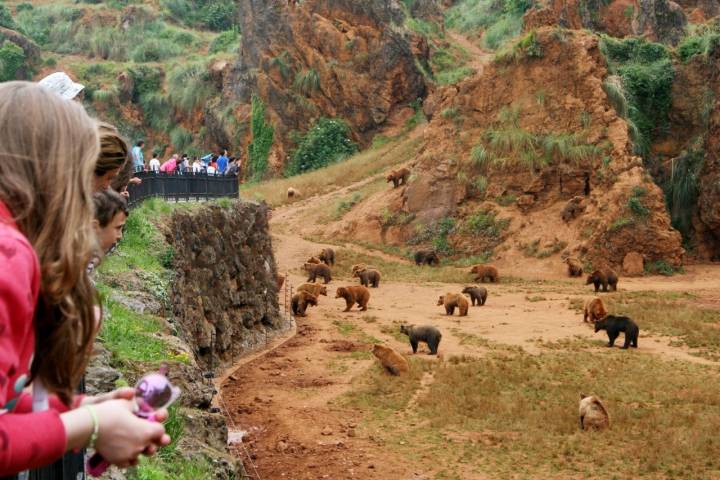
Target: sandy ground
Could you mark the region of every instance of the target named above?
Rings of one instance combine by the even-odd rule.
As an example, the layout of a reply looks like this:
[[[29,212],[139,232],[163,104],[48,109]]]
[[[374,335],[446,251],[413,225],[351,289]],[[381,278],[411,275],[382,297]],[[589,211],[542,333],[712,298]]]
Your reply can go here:
[[[348,272],[335,272],[336,278],[328,286],[328,297],[321,297],[319,306],[308,310],[308,317],[297,319],[297,328],[287,337],[278,340],[269,351],[244,359],[226,376],[221,388],[223,400],[231,418],[231,430],[244,434],[244,442],[233,447],[254,478],[333,479],[357,478],[406,479],[432,478],[431,473],[403,461],[374,440],[372,435],[355,430],[364,413],[341,406],[341,397],[352,388],[352,379],[371,366],[371,359],[352,357],[352,351],[368,350],[372,339],[379,339],[407,356],[412,353],[408,343],[399,341],[392,333],[402,323],[433,324],[444,332],[440,352],[445,360],[453,355],[482,355],[486,348],[482,342],[518,346],[531,353],[541,352],[540,343],[578,338],[606,341],[604,331],[596,334],[569,305],[571,299],[592,297],[592,288],[579,279],[557,278],[541,282],[530,280],[510,283],[486,284],[490,295],[484,307],[471,307],[468,317],[448,316],[435,303],[438,296],[446,292],[459,292],[462,286],[453,284],[383,281],[379,289],[372,289],[368,312],[343,312],[344,301],[333,297],[337,286],[352,284]],[[303,239],[317,229],[315,222],[304,220],[303,212],[326,199],[319,196],[274,211],[271,225],[275,250],[279,271],[290,271],[288,289],[304,283],[305,277],[294,273],[304,260],[326,245]],[[720,266],[689,266],[685,275],[670,277],[621,278],[620,291],[672,291],[693,293],[701,303],[713,306],[720,304]],[[678,346],[671,346],[669,337],[653,337],[642,331],[639,343],[642,351],[690,362],[711,363]],[[361,252],[391,258],[387,254],[349,245]],[[349,337],[340,332],[340,325],[361,332]],[[439,361],[433,357],[422,355],[429,361]]]

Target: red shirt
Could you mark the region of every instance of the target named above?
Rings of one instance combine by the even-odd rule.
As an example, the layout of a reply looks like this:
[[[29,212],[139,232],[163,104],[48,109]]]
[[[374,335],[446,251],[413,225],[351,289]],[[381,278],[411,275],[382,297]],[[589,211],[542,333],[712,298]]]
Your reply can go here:
[[[66,435],[59,413],[67,409],[55,398],[50,401],[50,410],[33,413],[30,395],[21,393],[28,382],[30,365],[34,354],[35,336],[33,318],[40,287],[40,270],[38,257],[28,240],[17,228],[8,209],[0,201],[0,476],[10,475],[25,470],[49,464],[61,456],[66,448]]]

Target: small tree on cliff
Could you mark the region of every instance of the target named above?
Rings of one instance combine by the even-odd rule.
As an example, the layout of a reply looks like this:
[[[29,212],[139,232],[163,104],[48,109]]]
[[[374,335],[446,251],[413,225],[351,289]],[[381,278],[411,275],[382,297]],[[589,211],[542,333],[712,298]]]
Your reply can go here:
[[[252,181],[258,181],[262,179],[268,167],[268,156],[273,143],[274,129],[272,125],[265,121],[265,106],[261,99],[257,96],[253,94],[252,101],[251,123],[252,141],[248,147],[248,156]]]

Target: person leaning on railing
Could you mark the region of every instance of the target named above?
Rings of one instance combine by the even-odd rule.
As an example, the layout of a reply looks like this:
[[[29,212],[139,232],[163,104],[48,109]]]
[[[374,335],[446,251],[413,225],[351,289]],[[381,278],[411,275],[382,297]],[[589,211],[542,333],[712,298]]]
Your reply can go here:
[[[0,85],[0,261],[0,361],[0,477],[51,463],[65,452],[90,444],[110,462],[120,466],[135,465],[141,452],[152,456],[158,448],[171,442],[161,423],[148,422],[133,415],[132,389],[123,389],[97,397],[75,396],[74,391],[84,372],[97,327],[94,306],[98,296],[85,272],[96,245],[92,229],[93,208],[91,196],[96,180],[95,170],[100,147],[96,124],[78,103],[66,101],[51,91],[30,82],[7,82]],[[24,391],[30,381],[33,388],[32,396]],[[166,411],[161,414],[161,422],[167,415]]]

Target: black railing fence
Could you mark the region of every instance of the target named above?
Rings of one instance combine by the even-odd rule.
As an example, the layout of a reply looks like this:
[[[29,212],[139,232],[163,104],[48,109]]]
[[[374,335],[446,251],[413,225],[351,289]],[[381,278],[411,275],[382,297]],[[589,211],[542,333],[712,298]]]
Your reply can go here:
[[[226,197],[237,197],[239,190],[239,180],[237,176],[210,175],[203,173],[194,173],[190,172],[169,174],[162,172],[139,172],[134,175],[143,181],[138,185],[132,184],[128,185],[129,199],[129,206],[133,207],[145,199],[155,197],[170,200],[184,200],[188,201]]]

